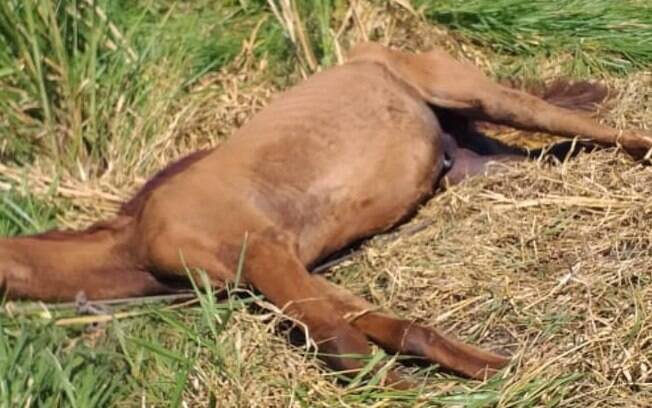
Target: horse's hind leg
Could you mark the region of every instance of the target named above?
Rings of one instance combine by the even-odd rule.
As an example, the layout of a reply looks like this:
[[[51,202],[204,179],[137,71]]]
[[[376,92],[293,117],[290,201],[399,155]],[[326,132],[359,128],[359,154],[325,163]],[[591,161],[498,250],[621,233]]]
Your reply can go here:
[[[252,237],[247,246],[244,275],[245,279],[266,296],[270,301],[307,326],[309,336],[315,341],[322,358],[329,366],[350,376],[355,376],[365,365],[360,357],[368,356],[371,351],[366,338],[363,334],[348,323],[337,312],[330,298],[326,297],[300,261],[285,244],[277,241]],[[405,388],[411,386],[393,372],[389,372],[386,378],[387,383],[397,388]]]
[[[652,136],[642,131],[636,130],[619,130],[601,124],[586,115],[553,105],[538,97],[525,92],[509,88],[484,79],[478,82],[477,87],[470,91],[464,87],[459,94],[453,91],[448,94],[453,98],[466,101],[471,105],[458,111],[471,118],[507,125],[519,129],[531,131],[538,131],[568,137],[580,136],[600,145],[620,145],[628,152],[634,156],[639,157],[645,155],[652,146]]]
[[[645,155],[652,146],[652,137],[642,131],[634,130],[618,130],[601,124],[586,115],[553,105],[536,96],[487,81],[472,96],[479,103],[467,112],[470,117],[510,126],[524,130],[546,132],[552,134],[569,137],[579,136],[584,137],[595,143],[606,146],[619,144],[632,155],[639,157]]]
[[[30,299],[56,302],[74,300],[79,292],[83,291],[88,299],[96,300],[109,298],[139,296],[169,293],[175,291],[137,263],[131,261],[130,255],[116,248],[114,235],[107,232],[85,233],[51,233],[36,236],[0,239],[0,297],[4,294],[10,299]]]
[[[168,294],[176,292],[175,288],[157,280],[153,275],[146,271],[138,269],[123,268],[91,269],[75,274],[57,274],[58,271],[46,271],[29,268],[19,273],[15,270],[4,272],[4,276],[0,276],[0,297],[4,292],[9,299],[28,299],[54,302],[71,301],[82,291],[89,300],[96,300]]]
[[[472,378],[480,379],[491,375],[508,364],[509,360],[505,357],[465,344],[438,331],[409,321],[397,318],[386,313],[378,312],[375,306],[352,294],[345,289],[331,283],[321,276],[317,275],[312,275],[313,280],[320,293],[328,296],[336,306],[339,314],[347,319],[351,325],[365,334],[368,338],[389,351],[407,355],[411,355],[425,358],[444,367]]]
[[[631,154],[638,157],[643,156],[652,146],[652,136],[642,131],[632,130],[621,131],[598,123],[585,115],[553,105],[538,97],[491,82],[479,69],[471,65],[459,62],[445,52],[439,50],[418,54],[390,50],[375,44],[366,44],[355,49],[352,53],[352,59],[376,61],[382,63],[391,71],[410,85],[426,100],[433,105],[452,110],[472,119],[483,120],[511,126],[518,129],[543,132],[570,137],[580,136],[602,145],[620,145]]]

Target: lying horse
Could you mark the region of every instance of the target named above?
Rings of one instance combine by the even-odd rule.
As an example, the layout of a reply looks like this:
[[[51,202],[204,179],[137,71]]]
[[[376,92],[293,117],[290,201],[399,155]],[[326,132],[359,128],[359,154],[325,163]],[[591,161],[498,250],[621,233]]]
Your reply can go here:
[[[652,146],[652,138],[639,131],[621,131],[600,125],[587,117],[529,94],[490,82],[480,71],[437,50],[420,54],[396,51],[371,42],[354,48],[345,64],[323,71],[279,96],[225,142],[212,150],[198,151],[174,163],[155,175],[113,218],[81,231],[55,231],[0,241],[0,282],[8,297],[58,301],[71,300],[81,290],[91,299],[164,294],[175,290],[169,282],[187,277],[187,268],[204,270],[216,288],[234,281],[243,237],[248,234],[242,279],[293,318],[303,322],[326,362],[333,368],[355,374],[364,364],[350,355],[370,354],[369,340],[392,352],[420,357],[473,379],[489,376],[509,363],[506,357],[467,345],[434,329],[381,312],[362,299],[308,271],[322,259],[363,238],[388,230],[410,216],[443,183],[454,183],[467,176],[485,171],[490,161],[511,156],[478,154],[458,144],[459,137],[444,130],[442,117],[452,114],[464,121],[483,121],[570,137],[580,136],[600,145],[618,145],[635,157],[642,157]],[[389,380],[399,387],[408,384],[392,373]]]

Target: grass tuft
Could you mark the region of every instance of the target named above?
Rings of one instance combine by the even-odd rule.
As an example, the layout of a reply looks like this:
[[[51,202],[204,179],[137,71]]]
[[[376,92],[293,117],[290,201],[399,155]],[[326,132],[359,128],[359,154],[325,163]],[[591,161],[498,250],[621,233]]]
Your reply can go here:
[[[483,0],[446,0],[435,2],[424,0],[415,0],[415,4],[422,9],[429,21],[449,27],[474,41],[499,53],[520,59],[520,63],[565,53],[574,57],[569,63],[575,73],[590,74],[609,72],[621,74],[651,67],[652,60],[652,6],[637,1],[589,0],[577,0],[558,2],[543,0],[499,0],[490,2]]]

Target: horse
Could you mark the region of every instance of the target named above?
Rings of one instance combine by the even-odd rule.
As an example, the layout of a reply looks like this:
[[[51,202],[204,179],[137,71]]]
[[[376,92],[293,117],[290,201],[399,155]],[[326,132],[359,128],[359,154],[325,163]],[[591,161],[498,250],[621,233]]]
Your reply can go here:
[[[83,292],[91,300],[173,293],[179,289],[174,283],[188,278],[188,270],[203,270],[217,289],[237,280],[236,272],[245,235],[247,239],[241,282],[254,287],[289,316],[303,323],[326,363],[333,368],[355,376],[365,365],[356,355],[369,355],[371,341],[392,353],[417,356],[461,375],[478,379],[493,375],[509,363],[509,357],[461,342],[453,336],[384,311],[308,270],[339,250],[401,224],[442,187],[491,170],[490,162],[521,159],[524,155],[493,149],[477,149],[465,129],[479,121],[573,138],[578,136],[592,143],[607,146],[617,145],[636,158],[643,158],[652,146],[652,137],[641,130],[619,130],[600,124],[586,115],[534,95],[493,82],[477,68],[437,49],[422,53],[404,52],[373,43],[364,43],[352,48],[345,63],[322,71],[282,93],[218,147],[192,153],[155,174],[112,218],[78,231],[51,231],[35,235],[0,239],[0,284],[8,298],[66,301]],[[412,383],[391,371],[386,382],[398,388],[410,387]]]

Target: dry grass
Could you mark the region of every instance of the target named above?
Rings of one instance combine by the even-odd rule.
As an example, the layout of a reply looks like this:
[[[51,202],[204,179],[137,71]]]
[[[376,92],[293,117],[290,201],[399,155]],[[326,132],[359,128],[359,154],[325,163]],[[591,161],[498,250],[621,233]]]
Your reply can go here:
[[[544,381],[573,374],[581,375],[570,389],[574,395],[566,396],[580,407],[590,403],[629,406],[644,405],[652,400],[650,369],[652,354],[650,308],[652,304],[650,268],[652,251],[649,221],[652,208],[648,200],[652,173],[611,152],[601,152],[554,167],[531,163],[505,169],[498,174],[470,181],[441,195],[426,206],[419,216],[438,221],[435,225],[417,236],[395,244],[389,248],[372,246],[361,262],[360,272],[361,290],[369,291],[376,302],[429,323],[440,324],[467,339],[508,350],[517,358],[501,389],[505,399],[513,398],[513,393],[533,380]]]
[[[434,220],[434,224],[418,234],[391,242],[371,240],[362,255],[331,272],[331,277],[379,305],[403,316],[443,328],[469,341],[512,354],[515,362],[497,379],[485,384],[408,366],[406,373],[422,381],[422,391],[402,397],[387,392],[341,387],[313,356],[289,345],[276,329],[280,314],[264,303],[263,312],[239,311],[222,335],[228,347],[224,370],[216,370],[211,356],[201,354],[190,374],[183,401],[190,407],[216,401],[218,406],[394,406],[401,403],[414,406],[492,404],[500,406],[650,406],[652,402],[652,217],[652,172],[615,151],[601,151],[554,166],[537,162],[502,167],[493,175],[472,179],[437,196],[422,209],[416,219]],[[267,62],[245,52],[220,73],[204,77],[187,96],[166,108],[166,130],[142,150],[143,163],[110,170],[103,178],[84,181],[76,179],[52,180],[48,161],[37,161],[31,168],[20,170],[0,167],[4,176],[25,183],[33,192],[45,194],[51,182],[61,183],[54,199],[72,199],[78,204],[63,213],[60,222],[67,226],[79,226],[100,215],[110,215],[119,200],[129,195],[155,169],[186,152],[222,141],[268,101],[277,86],[266,77]],[[408,49],[424,49],[436,44],[473,61],[492,74],[492,53],[460,40],[418,18],[398,1],[381,6],[355,0],[332,34],[339,54],[355,41],[371,38]],[[649,73],[608,80],[618,92],[604,121],[620,126],[652,128],[652,80]],[[540,67],[540,76],[554,77],[554,61]],[[304,56],[304,71],[310,71],[315,57]],[[149,401],[144,396],[133,403],[145,406]]]

